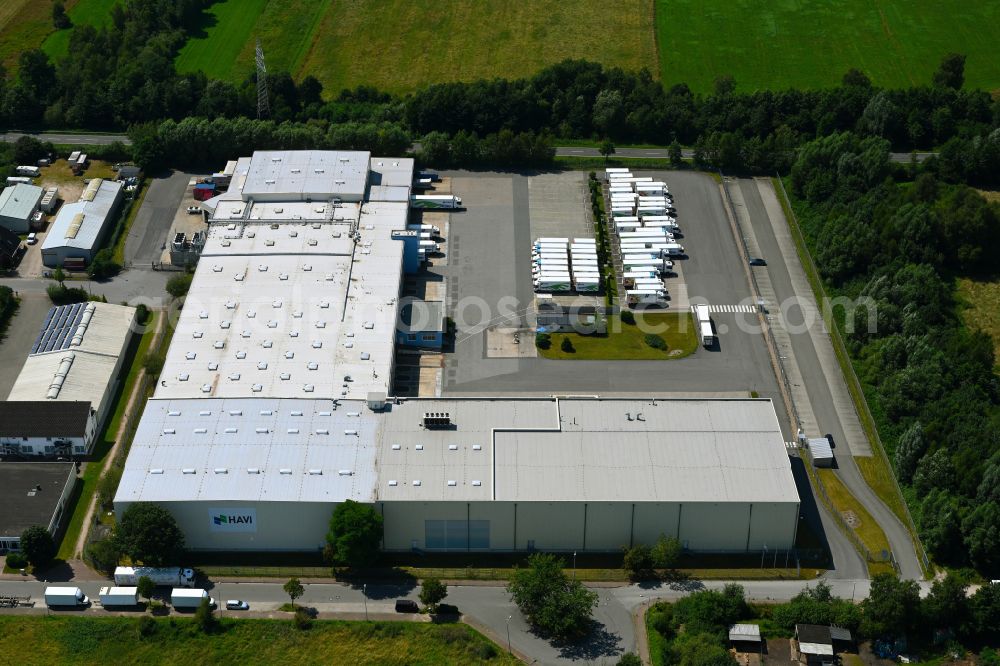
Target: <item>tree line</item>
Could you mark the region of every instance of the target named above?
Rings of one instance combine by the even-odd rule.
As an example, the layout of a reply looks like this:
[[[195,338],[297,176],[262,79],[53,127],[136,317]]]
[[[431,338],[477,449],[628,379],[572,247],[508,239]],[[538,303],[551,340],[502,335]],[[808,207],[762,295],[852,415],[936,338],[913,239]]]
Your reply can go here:
[[[849,297],[855,304],[835,312],[845,333],[845,341],[926,548],[941,562],[959,566],[971,565],[988,575],[1000,573],[1000,408],[1000,392],[991,337],[964,326],[954,294],[958,276],[994,276],[1000,243],[1000,208],[967,185],[944,181],[944,159],[931,159],[912,175],[890,168],[888,140],[839,132],[804,145],[788,177],[804,232],[832,295]]]
[[[239,83],[212,79],[206,72],[178,73],[173,61],[196,29],[210,0],[134,0],[114,5],[108,25],[71,27],[68,55],[53,62],[40,48],[22,52],[15,77],[0,72],[0,126],[121,130],[145,124],[201,117],[213,133],[201,136],[212,140],[175,152],[177,125],[167,125],[162,137],[166,152],[142,152],[139,158],[149,165],[166,156],[189,165],[192,152],[202,149],[232,157],[231,147],[249,136],[253,146],[296,147],[307,139],[312,147],[366,147],[379,151],[424,139],[427,160],[440,165],[535,164],[551,161],[551,147],[561,138],[592,138],[666,145],[674,141],[695,148],[697,165],[760,172],[786,171],[795,159],[795,148],[818,137],[840,132],[885,139],[896,152],[942,146],[943,173],[948,180],[995,182],[999,167],[996,130],[1000,122],[1000,103],[982,90],[963,90],[965,57],[954,53],[943,58],[931,85],[895,90],[879,89],[860,70],[847,71],[840,86],[822,90],[741,91],[732,77],[721,77],[710,94],[696,94],[683,84],[664,87],[647,69],[631,72],[582,60],[567,60],[543,69],[532,77],[432,84],[406,95],[392,95],[367,86],[329,92],[311,75],[296,81],[285,71],[268,73],[272,127],[264,125],[251,131],[238,122],[256,118],[256,79],[253,73]],[[221,118],[235,122],[227,131],[213,123]],[[149,127],[137,131],[147,138],[157,133]]]

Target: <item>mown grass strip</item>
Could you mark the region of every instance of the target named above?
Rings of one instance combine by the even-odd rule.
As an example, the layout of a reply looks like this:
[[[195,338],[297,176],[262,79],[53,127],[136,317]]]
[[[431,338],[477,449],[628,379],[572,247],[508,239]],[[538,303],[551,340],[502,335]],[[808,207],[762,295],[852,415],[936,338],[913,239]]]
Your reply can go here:
[[[75,549],[90,502],[96,490],[96,485],[104,465],[104,460],[114,443],[114,437],[120,427],[128,401],[143,366],[143,361],[154,337],[159,317],[166,316],[162,313],[151,312],[147,328],[137,346],[127,375],[116,395],[116,406],[95,445],[91,459],[87,463],[79,483],[80,487],[70,520],[62,537],[57,556],[60,559],[71,559],[76,555]],[[137,409],[145,402],[141,398]]]

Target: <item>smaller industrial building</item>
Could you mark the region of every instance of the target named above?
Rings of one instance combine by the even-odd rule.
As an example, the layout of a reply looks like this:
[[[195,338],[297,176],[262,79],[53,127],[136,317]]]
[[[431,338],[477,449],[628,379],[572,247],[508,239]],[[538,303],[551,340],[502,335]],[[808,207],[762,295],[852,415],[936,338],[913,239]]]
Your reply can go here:
[[[110,229],[123,199],[123,183],[97,178],[89,182],[79,201],[63,206],[54,220],[41,248],[42,259],[45,266],[52,268],[62,266],[67,259],[80,259],[89,264],[100,248],[103,240]]]
[[[440,301],[432,301],[412,300],[402,305],[396,336],[398,345],[431,349],[442,349],[447,328],[445,314],[444,303]]]
[[[0,513],[0,552],[16,551],[20,550],[20,537],[24,530],[35,525],[45,526],[54,537],[57,533],[68,501],[73,491],[76,479],[76,467],[74,463],[44,462],[0,462],[0,505],[3,509]]]
[[[71,451],[52,455],[83,455],[90,452],[97,431],[111,407],[129,345],[133,340],[135,308],[103,303],[88,302],[55,307],[50,310],[28,357],[17,378],[5,404],[47,402],[64,403],[87,402],[91,415],[82,445],[74,443]],[[31,450],[32,455],[44,455],[43,451]]]
[[[89,401],[54,402],[42,401],[8,401],[0,403],[0,455],[19,458],[42,457],[58,457],[84,454],[94,437],[95,425],[94,413]]]
[[[0,192],[0,226],[5,228],[15,233],[27,233],[30,229],[32,215],[38,210],[43,194],[43,189],[35,185],[23,184],[18,184],[7,188]]]

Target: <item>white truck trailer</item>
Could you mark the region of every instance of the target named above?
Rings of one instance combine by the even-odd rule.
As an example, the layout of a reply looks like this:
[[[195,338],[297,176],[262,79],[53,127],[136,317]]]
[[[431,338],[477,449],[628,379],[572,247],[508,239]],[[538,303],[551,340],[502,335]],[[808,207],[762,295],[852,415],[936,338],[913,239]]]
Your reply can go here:
[[[460,197],[453,195],[411,195],[410,200],[411,208],[418,209],[457,209],[462,207],[462,201]]]
[[[203,589],[180,589],[174,588],[171,593],[171,604],[174,608],[181,609],[197,609],[200,605],[203,599],[208,599],[211,606],[215,607],[215,599],[209,596],[207,591]]]
[[[715,345],[716,339],[711,322],[701,322],[698,324],[699,328],[699,332],[702,345],[707,348]]]
[[[40,168],[37,166],[22,165],[16,167],[16,174],[19,176],[25,176],[33,178],[40,176]]]
[[[137,585],[140,578],[147,577],[159,586],[182,587],[193,587],[195,583],[195,573],[193,569],[172,567],[168,568],[138,567],[116,567],[114,574],[114,581],[117,586],[132,586]]]
[[[600,290],[601,283],[599,278],[587,279],[581,279],[576,280],[575,286],[577,292],[596,292]]]
[[[46,587],[44,594],[45,604],[50,607],[82,607],[87,606],[90,602],[89,598],[85,595],[79,587]]]
[[[134,606],[138,605],[138,592],[137,587],[101,587],[99,593],[99,598],[103,607],[128,606]]]
[[[436,236],[440,236],[440,230],[438,226],[427,224],[410,224],[406,229],[426,233],[430,233]]]
[[[534,283],[534,290],[539,291],[551,292],[554,291],[571,291],[571,280],[567,279],[556,279],[551,279],[536,280]]]

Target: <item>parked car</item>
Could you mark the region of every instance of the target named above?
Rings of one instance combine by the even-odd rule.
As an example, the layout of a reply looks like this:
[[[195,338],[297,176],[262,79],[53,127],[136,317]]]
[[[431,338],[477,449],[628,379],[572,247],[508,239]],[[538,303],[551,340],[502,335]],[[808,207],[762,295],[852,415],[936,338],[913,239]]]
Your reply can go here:
[[[201,213],[201,209],[198,207],[194,206],[190,206],[188,207],[187,208],[187,213],[190,214],[197,214]]]
[[[415,601],[408,599],[397,599],[395,603],[395,611],[402,613],[416,613],[419,611],[419,607]]]
[[[240,600],[226,600],[226,608],[229,610],[249,610],[249,605],[246,601]]]
[[[34,232],[28,234],[26,241],[27,245],[33,245],[37,243],[37,234]]]
[[[762,258],[758,257],[751,257],[749,260],[749,266],[765,266],[767,265],[766,261]]]

